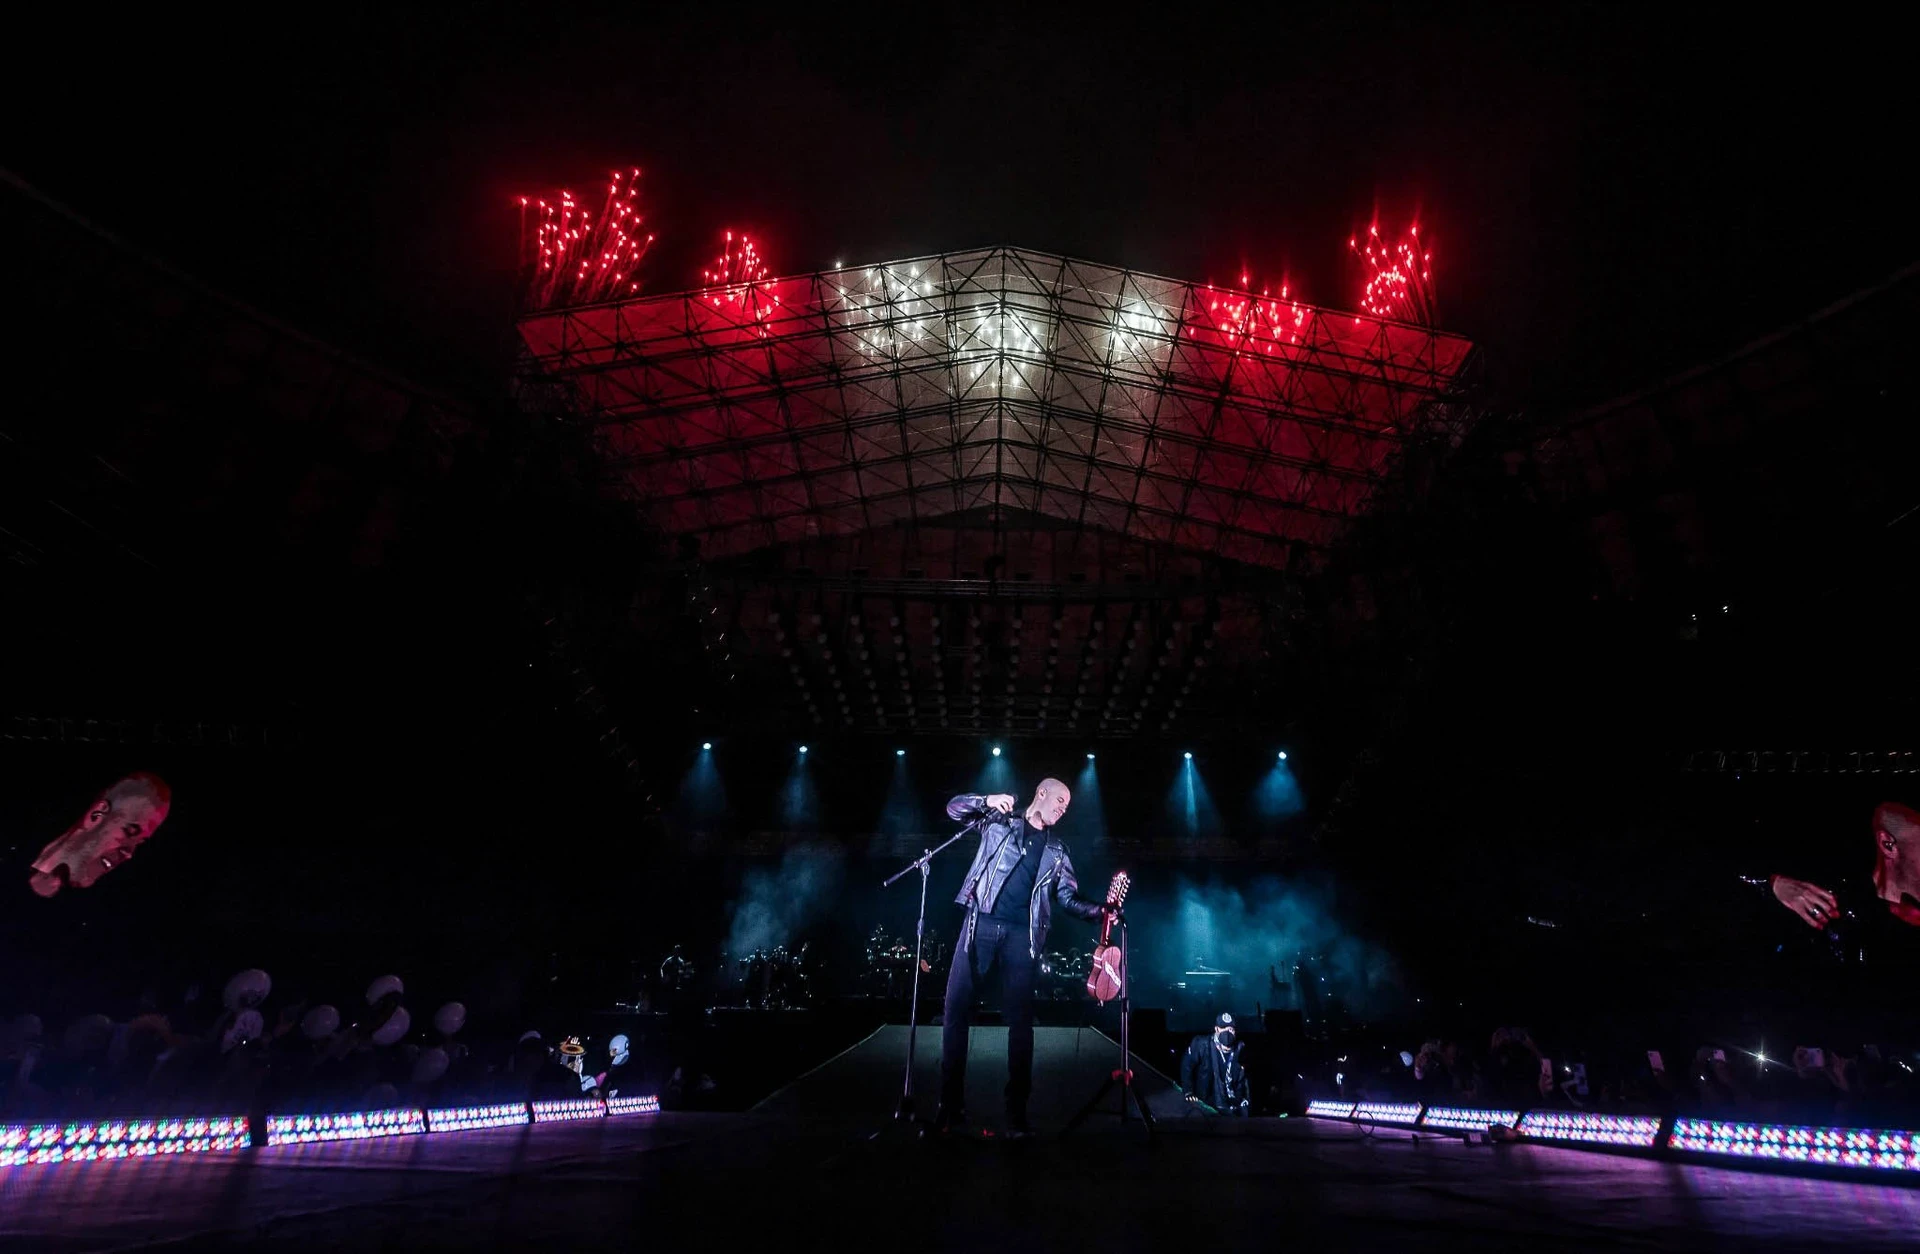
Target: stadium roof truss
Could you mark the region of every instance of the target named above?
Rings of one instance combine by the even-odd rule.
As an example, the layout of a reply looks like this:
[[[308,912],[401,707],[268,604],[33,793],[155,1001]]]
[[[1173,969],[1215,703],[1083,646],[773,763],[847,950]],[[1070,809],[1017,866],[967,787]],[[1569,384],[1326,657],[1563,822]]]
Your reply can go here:
[[[1381,488],[1401,445],[1467,421],[1459,390],[1474,349],[1462,336],[1024,250],[986,249],[524,315],[519,325],[537,374],[566,388],[568,408],[593,427],[617,486],[667,534],[698,537],[705,558],[981,510],[1016,511],[1282,570],[1309,567]]]

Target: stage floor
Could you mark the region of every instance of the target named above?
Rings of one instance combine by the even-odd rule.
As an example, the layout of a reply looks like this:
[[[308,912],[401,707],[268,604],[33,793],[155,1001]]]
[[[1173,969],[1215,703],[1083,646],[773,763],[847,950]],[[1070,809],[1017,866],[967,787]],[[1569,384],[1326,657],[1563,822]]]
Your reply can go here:
[[[1192,1117],[1164,1079],[1141,1072],[1151,1106],[1167,1115],[1153,1146],[1108,1109],[1065,1138],[1059,1128],[1115,1065],[1116,1046],[1093,1030],[1040,1029],[1036,1041],[1035,1141],[1015,1146],[978,1136],[951,1143],[921,1143],[891,1121],[907,1029],[886,1028],[742,1114],[674,1114],[215,1155],[5,1169],[0,1175],[0,1244],[45,1251],[258,1245],[282,1249],[695,1248],[744,1242],[752,1249],[869,1248],[1033,1250],[1194,1248],[1196,1241],[1252,1249],[1312,1242],[1330,1249],[1456,1250],[1910,1248],[1920,1227],[1920,1189],[1792,1178],[1527,1145],[1494,1147],[1302,1119],[1230,1121]],[[975,1028],[969,1109],[995,1127],[1004,1075],[1004,1028]],[[932,1097],[938,1033],[921,1029],[921,1086]]]

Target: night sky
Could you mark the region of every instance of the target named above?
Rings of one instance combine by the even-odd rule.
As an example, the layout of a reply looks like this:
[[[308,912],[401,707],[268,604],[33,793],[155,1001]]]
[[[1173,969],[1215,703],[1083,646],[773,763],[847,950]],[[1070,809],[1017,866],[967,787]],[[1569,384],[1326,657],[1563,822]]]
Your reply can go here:
[[[1754,10],[1731,19],[1579,7],[1504,9],[1448,19],[1345,4],[1271,9],[1260,21],[1181,23],[1201,8],[1091,9],[1077,18],[985,6],[810,7],[807,20],[763,21],[723,6],[630,6],[617,18],[476,7],[462,16],[370,14],[344,20],[316,7],[257,16],[253,27],[168,20],[106,28],[79,7],[15,32],[33,68],[13,67],[5,164],[85,216],[274,314],[426,383],[497,396],[511,343],[518,196],[570,186],[594,202],[607,169],[641,164],[657,249],[644,276],[651,291],[689,287],[726,226],[753,231],[778,273],[996,243],[1052,250],[1197,280],[1287,282],[1306,300],[1351,308],[1359,281],[1344,244],[1374,213],[1390,228],[1416,213],[1434,247],[1442,323],[1485,344],[1498,401],[1541,411],[1597,400],[1730,349],[1912,261],[1898,170],[1911,114],[1902,40],[1826,5],[1827,29],[1755,29]]]

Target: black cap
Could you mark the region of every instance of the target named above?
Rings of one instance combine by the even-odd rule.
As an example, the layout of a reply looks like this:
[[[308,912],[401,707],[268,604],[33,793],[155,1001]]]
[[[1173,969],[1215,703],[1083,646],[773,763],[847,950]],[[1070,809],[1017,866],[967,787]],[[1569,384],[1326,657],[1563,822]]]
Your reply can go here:
[[[1222,1012],[1216,1017],[1215,1028],[1235,1028],[1234,1020],[1231,1014],[1227,1012]]]

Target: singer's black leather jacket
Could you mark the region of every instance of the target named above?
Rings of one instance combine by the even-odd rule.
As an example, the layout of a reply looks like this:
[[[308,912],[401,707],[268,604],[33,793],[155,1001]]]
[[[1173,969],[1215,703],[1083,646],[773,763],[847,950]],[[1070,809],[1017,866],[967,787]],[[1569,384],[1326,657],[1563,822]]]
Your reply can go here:
[[[999,892],[1018,863],[1027,824],[1021,815],[1002,815],[988,809],[983,795],[966,794],[951,798],[947,808],[948,817],[957,821],[987,817],[979,826],[982,840],[955,902],[969,909],[961,944],[963,950],[971,946],[974,926],[981,912],[992,912]],[[1042,831],[1045,841],[1028,908],[1030,956],[1037,956],[1049,933],[1053,900],[1057,899],[1062,909],[1082,919],[1096,920],[1102,917],[1102,905],[1077,896],[1077,881],[1067,848],[1048,828]]]

